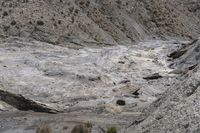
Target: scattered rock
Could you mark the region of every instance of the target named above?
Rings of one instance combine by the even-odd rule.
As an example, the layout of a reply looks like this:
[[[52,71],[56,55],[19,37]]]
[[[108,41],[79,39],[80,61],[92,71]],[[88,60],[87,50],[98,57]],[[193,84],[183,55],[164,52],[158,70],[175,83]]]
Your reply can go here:
[[[64,125],[63,130],[66,130],[70,127],[66,126],[65,126]]]
[[[131,81],[127,79],[125,80],[123,80],[118,83],[120,84],[124,84],[132,82]]]
[[[121,64],[125,64],[125,61],[120,61],[117,63]]]
[[[143,79],[149,80],[153,80],[162,78],[162,77],[159,73],[155,73],[151,75],[146,77],[143,77]]]
[[[135,97],[136,98],[138,98],[140,94],[139,91],[141,89],[139,89],[137,90],[132,93]]]
[[[6,12],[3,12],[3,16],[8,16],[8,12],[4,11]]]
[[[117,100],[116,104],[121,106],[125,106],[126,104],[127,103],[123,100]]]
[[[170,58],[175,59],[179,58],[185,54],[187,52],[191,45],[195,44],[198,40],[198,39],[194,40],[193,42],[186,44],[181,48],[173,52],[169,55],[167,56]]]
[[[16,21],[14,19],[11,23],[11,25],[16,25]]]
[[[176,51],[172,53],[167,57],[169,57],[173,59],[176,59],[180,57],[186,53],[188,51],[186,50],[178,50],[180,51]]]
[[[198,65],[199,64],[196,64],[191,66],[187,69],[189,70],[192,70],[196,68]]]
[[[88,80],[91,81],[96,81],[101,80],[101,77],[99,76],[95,77],[89,77]]]

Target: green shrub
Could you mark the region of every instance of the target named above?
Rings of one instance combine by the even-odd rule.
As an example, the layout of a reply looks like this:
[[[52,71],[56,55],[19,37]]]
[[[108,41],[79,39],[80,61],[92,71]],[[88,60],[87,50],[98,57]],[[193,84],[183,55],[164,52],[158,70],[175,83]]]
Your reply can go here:
[[[108,128],[106,133],[117,133],[117,128],[115,127],[112,127]]]

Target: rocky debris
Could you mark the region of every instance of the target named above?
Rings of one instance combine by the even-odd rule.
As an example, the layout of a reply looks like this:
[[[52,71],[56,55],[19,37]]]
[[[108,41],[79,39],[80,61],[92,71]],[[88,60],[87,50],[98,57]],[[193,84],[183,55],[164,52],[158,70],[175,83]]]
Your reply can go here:
[[[191,48],[193,44],[194,44],[199,40],[197,39],[192,42],[187,44],[185,44],[179,49],[171,53],[168,57],[173,58],[171,59],[175,59],[179,58],[185,54],[188,50],[189,49]]]
[[[27,37],[33,38],[37,40],[63,46],[79,46],[84,44],[89,45],[97,44],[102,45],[130,44],[144,39],[150,36],[166,36],[164,35],[173,36],[177,36],[181,37],[183,36],[195,38],[199,32],[199,20],[190,13],[187,8],[181,9],[185,11],[177,10],[176,6],[168,2],[161,0],[154,0],[140,1],[136,0],[132,1],[126,0],[122,1],[110,0],[95,1],[97,0],[56,0],[52,1],[40,0],[33,0],[25,2],[16,0],[11,1],[3,0],[0,3],[0,12],[1,16],[0,29],[0,35]],[[178,3],[180,7],[182,5]]]
[[[123,100],[117,100],[116,104],[120,106],[125,106],[126,104],[127,103]]]
[[[131,124],[126,132],[128,133],[159,132],[179,132],[183,133],[194,132],[200,132],[199,125],[199,121],[198,123],[199,118],[198,114],[200,113],[198,106],[199,105],[198,101],[199,89],[199,60],[197,57],[199,53],[198,50],[199,45],[199,41],[195,40],[187,45],[183,44],[185,45],[181,48],[187,49],[181,57],[176,58],[177,62],[176,64],[179,69],[181,74],[183,75],[182,80],[176,83],[171,87],[154,102],[150,106],[145,109],[143,114],[136,120]],[[189,61],[191,63],[185,63]],[[173,71],[178,74],[178,72]]]
[[[140,94],[139,91],[141,89],[139,89],[135,90],[133,93],[132,91],[132,95],[134,95],[137,99]]]
[[[154,103],[151,105],[154,105],[149,108],[145,111],[151,112],[150,111],[154,110],[154,111],[150,113],[146,119],[138,125],[134,127],[127,131],[127,133],[133,132],[131,133],[152,132],[178,132],[182,133],[195,132],[199,132],[199,115],[196,115],[200,113],[199,106],[199,71],[199,67],[197,67],[191,72],[190,73],[188,78],[181,82],[176,84],[172,87],[165,93]]]
[[[199,51],[200,47],[200,43],[199,39],[196,39],[190,43],[184,44],[183,47],[182,47],[171,54],[171,55],[175,55],[171,58],[177,57],[174,59],[176,59],[174,65],[172,66],[181,70],[186,70],[184,71],[193,70],[197,65],[198,63],[199,65],[200,59]]]
[[[185,49],[181,50],[183,49],[176,51],[170,54],[169,57],[175,59],[179,58],[180,57],[186,53],[188,51]]]
[[[188,70],[192,70],[196,68],[197,66],[198,68],[198,64],[195,64],[193,65],[189,67],[188,66]]]
[[[151,75],[146,77],[143,77],[143,79],[149,80],[153,80],[162,78],[162,77],[159,73],[155,73]]]
[[[191,1],[187,0],[173,0],[169,2],[173,3],[172,5],[178,9],[182,12],[186,12],[191,15],[195,15],[196,17],[200,18],[200,11],[199,9],[200,5],[200,1],[196,0],[189,0]],[[187,9],[189,10],[184,10]]]
[[[1,100],[14,107],[18,109],[23,111],[27,111],[31,110],[37,112],[54,113],[56,113],[61,112],[55,109],[53,109],[49,107],[47,107],[47,106],[36,102],[29,99],[24,98],[22,95],[13,94],[9,92],[2,90],[0,90],[0,100]]]
[[[188,73],[190,71],[194,69],[199,65],[197,64],[193,65],[187,67],[183,69],[179,68],[181,69],[178,68],[168,73],[171,74],[179,74],[184,75]]]

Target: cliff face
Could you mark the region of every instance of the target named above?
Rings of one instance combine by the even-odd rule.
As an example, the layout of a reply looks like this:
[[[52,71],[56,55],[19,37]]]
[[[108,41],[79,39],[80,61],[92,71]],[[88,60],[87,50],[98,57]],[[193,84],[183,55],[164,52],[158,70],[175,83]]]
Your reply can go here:
[[[191,9],[188,6],[188,12],[186,8],[179,7],[183,10],[177,10],[175,4],[161,0],[136,0],[132,1],[126,0],[121,1],[119,0],[102,0],[100,1],[92,0],[23,0],[2,0],[0,3],[0,12],[1,16],[0,27],[0,35],[10,35],[24,37],[30,37],[42,41],[49,42],[55,44],[61,44],[66,45],[67,43],[78,44],[86,42],[95,42],[109,44],[129,44],[133,42],[141,40],[152,35],[161,36],[178,36],[195,37],[199,31],[198,19],[190,14],[193,10],[198,17],[198,11],[193,8]],[[178,6],[182,4],[177,2]]]

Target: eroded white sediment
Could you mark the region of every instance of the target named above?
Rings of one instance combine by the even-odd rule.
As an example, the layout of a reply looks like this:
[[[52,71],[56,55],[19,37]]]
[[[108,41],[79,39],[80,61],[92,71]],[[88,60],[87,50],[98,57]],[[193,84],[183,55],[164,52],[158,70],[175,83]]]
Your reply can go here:
[[[14,39],[14,41],[1,42],[0,47],[0,83],[3,89],[14,93],[21,94],[26,97],[34,100],[57,108],[66,109],[73,107],[85,108],[106,106],[115,105],[116,99],[122,99],[126,100],[127,108],[137,105],[138,108],[148,104],[156,99],[156,94],[162,93],[167,88],[166,86],[172,82],[173,77],[167,73],[172,70],[168,68],[169,62],[166,61],[166,56],[170,49],[174,47],[173,41],[151,40],[139,43],[138,45],[126,46],[96,47],[87,47],[77,50],[35,41],[28,41],[21,39]],[[147,81],[142,78],[153,73],[158,73],[163,76],[163,79],[159,79],[155,81]],[[140,96],[136,98],[131,93],[139,88]]]

